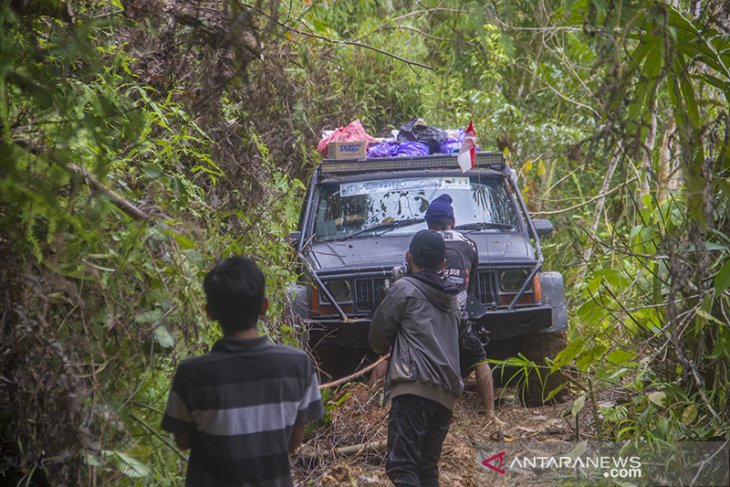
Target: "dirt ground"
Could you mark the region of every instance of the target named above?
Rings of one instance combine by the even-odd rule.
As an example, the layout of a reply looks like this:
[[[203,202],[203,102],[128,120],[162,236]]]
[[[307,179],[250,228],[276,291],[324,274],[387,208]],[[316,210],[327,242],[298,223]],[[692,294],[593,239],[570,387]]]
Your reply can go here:
[[[328,426],[320,428],[308,438],[304,447],[294,459],[293,476],[297,486],[391,486],[384,472],[388,408],[381,407],[382,388],[372,391],[364,383],[351,383],[340,388],[333,396],[334,400],[341,399],[342,403],[331,410],[331,422]],[[500,485],[497,476],[480,465],[477,459],[478,446],[497,447],[500,442],[524,441],[529,439],[550,440],[572,440],[576,438],[575,418],[571,415],[571,402],[541,407],[526,408],[517,401],[515,391],[508,389],[497,389],[497,416],[509,425],[501,428],[487,423],[472,378],[467,380],[465,394],[456,406],[449,434],[446,439],[440,464],[440,483],[444,486],[464,487]],[[579,425],[581,432],[585,431],[585,425]]]

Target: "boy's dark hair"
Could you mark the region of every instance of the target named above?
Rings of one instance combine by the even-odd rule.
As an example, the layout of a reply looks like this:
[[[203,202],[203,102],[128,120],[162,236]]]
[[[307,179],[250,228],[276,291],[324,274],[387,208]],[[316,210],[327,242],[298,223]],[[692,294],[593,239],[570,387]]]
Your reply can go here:
[[[415,234],[411,241],[409,248],[411,256],[418,267],[425,270],[437,270],[444,259],[445,255],[445,244],[441,235],[435,231],[429,230],[421,230]]]
[[[219,322],[224,334],[228,334],[249,329],[255,327],[262,309],[265,295],[265,277],[253,259],[236,256],[218,262],[213,269],[208,272],[204,279],[203,285],[207,300],[207,310],[211,317]]]
[[[452,218],[439,218],[431,220],[427,223],[428,229],[438,231],[444,231],[448,230],[455,224],[455,220]]]

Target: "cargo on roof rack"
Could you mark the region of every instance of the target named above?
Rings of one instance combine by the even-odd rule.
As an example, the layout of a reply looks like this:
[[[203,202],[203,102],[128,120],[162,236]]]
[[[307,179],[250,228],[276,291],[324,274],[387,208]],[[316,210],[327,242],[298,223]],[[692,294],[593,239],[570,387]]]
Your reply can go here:
[[[326,160],[321,163],[318,168],[319,175],[351,174],[384,171],[392,171],[430,169],[460,169],[456,155],[435,155],[418,157],[380,158],[349,160]],[[478,152],[476,158],[476,169],[492,169],[502,171],[506,168],[503,154],[495,152]]]

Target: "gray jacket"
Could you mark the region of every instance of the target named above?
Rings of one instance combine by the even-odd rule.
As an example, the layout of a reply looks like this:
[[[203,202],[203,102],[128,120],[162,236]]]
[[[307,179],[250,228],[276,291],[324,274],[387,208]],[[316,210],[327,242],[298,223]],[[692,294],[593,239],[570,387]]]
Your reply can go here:
[[[463,383],[460,375],[459,360],[459,331],[461,324],[459,310],[455,296],[444,289],[410,276],[405,276],[397,281],[388,289],[385,297],[374,313],[369,334],[369,343],[376,353],[383,354],[392,348],[385,388],[385,399],[406,394],[411,394],[433,400],[450,409],[463,391]]]

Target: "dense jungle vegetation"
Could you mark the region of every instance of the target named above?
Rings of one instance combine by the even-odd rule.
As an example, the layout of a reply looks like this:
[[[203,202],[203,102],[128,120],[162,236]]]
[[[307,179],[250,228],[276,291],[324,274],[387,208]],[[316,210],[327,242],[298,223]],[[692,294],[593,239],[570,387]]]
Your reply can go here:
[[[320,160],[315,148],[321,133],[359,118],[371,135],[382,136],[415,115],[441,127],[463,127],[472,117],[482,149],[504,151],[518,174],[533,214],[552,219],[557,232],[545,245],[546,268],[563,272],[569,299],[570,344],[548,368],[570,367],[574,407],[596,413],[599,438],[669,442],[726,437],[730,426],[730,225],[728,199],[730,188],[730,15],[724,2],[708,0],[595,0],[448,2],[429,0],[268,2],[161,0],[3,0],[0,6],[0,297],[0,483],[7,485],[179,485],[184,475],[183,456],[159,427],[174,366],[181,359],[206,350],[219,333],[203,316],[202,276],[221,255],[252,254],[264,267],[273,307],[261,328],[276,341],[298,344],[300,338],[283,315],[296,268],[286,236],[296,226],[305,180]],[[621,399],[606,407],[596,398],[608,389]]]

